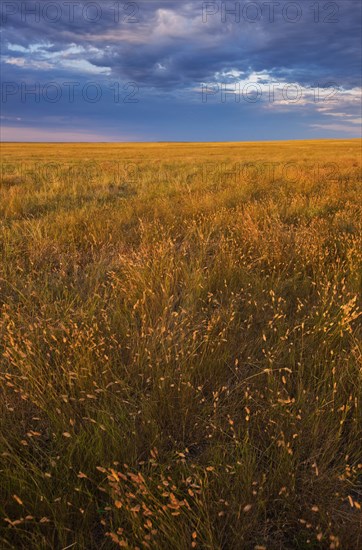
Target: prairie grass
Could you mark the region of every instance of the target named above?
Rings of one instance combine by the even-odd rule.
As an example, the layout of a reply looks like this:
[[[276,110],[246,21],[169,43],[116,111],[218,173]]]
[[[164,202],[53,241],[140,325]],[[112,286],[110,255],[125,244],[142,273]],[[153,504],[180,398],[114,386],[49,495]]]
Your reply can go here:
[[[0,547],[6,549],[115,549],[185,550],[192,548],[220,550],[335,548],[354,550],[361,548],[362,464],[361,359],[362,205],[360,140],[233,144],[3,144],[0,195],[0,495]]]

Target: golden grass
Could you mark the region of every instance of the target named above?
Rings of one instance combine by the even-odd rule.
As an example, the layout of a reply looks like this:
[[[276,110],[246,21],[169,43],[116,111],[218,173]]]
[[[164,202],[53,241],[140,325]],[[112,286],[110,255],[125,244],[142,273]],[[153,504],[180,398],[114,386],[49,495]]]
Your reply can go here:
[[[3,144],[0,195],[0,378],[2,383],[0,405],[0,548],[27,549],[105,549],[118,548],[162,550],[198,548],[223,550],[332,548],[361,549],[362,464],[361,365],[362,211],[360,140],[330,141],[309,142],[206,144]]]

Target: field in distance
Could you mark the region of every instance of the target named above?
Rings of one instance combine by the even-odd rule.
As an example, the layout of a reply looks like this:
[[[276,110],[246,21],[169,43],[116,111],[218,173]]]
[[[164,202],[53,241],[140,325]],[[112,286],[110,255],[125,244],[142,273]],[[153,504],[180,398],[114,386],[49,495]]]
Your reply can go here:
[[[351,550],[361,549],[362,471],[361,353],[362,227],[361,139],[262,143],[46,144],[1,143],[0,229],[0,547],[6,549],[107,549],[119,548],[161,550],[284,550],[313,548]]]

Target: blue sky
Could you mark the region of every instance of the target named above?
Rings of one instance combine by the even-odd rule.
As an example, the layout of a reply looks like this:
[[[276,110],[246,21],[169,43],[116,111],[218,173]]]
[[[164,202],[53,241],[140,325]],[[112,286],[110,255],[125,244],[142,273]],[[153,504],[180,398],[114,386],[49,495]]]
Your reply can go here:
[[[142,0],[137,2],[72,0],[3,0],[1,6],[2,29],[1,34],[1,140],[6,141],[232,141],[361,137],[361,0],[343,0],[328,2],[270,0],[229,2],[188,0]]]

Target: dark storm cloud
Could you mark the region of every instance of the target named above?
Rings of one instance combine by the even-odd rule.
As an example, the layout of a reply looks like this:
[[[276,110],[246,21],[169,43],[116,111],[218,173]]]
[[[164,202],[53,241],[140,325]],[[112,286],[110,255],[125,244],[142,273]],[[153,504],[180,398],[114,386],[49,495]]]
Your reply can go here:
[[[283,77],[292,70],[300,82],[312,84],[318,79],[334,79],[346,87],[357,85],[360,66],[360,21],[361,5],[359,0],[340,0],[334,3],[320,3],[319,14],[312,11],[310,1],[274,3],[274,14],[270,14],[274,2],[198,2],[141,1],[120,3],[117,10],[113,1],[91,2],[85,0],[74,2],[14,1],[2,3],[3,33],[3,55],[15,55],[8,48],[9,43],[25,47],[37,43],[48,43],[49,54],[66,49],[71,43],[85,47],[82,57],[96,66],[108,66],[115,75],[143,81],[146,85],[170,87],[213,79],[215,72],[231,69],[242,71],[267,71]],[[223,15],[223,3],[229,10],[236,5],[240,11],[240,22],[236,22],[236,14]],[[30,57],[31,53],[19,52],[15,57]],[[252,23],[257,14],[260,20]],[[96,56],[92,48],[99,50]]]

